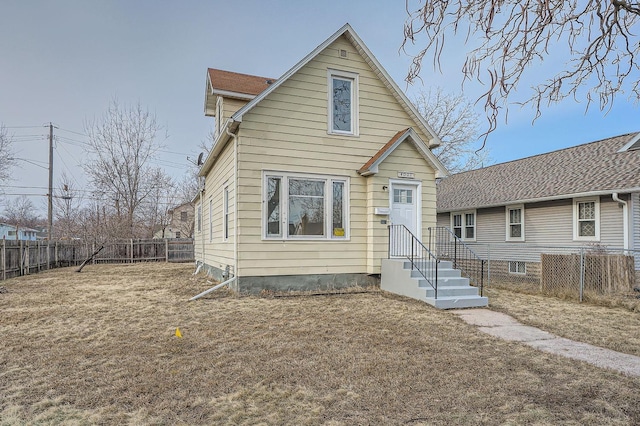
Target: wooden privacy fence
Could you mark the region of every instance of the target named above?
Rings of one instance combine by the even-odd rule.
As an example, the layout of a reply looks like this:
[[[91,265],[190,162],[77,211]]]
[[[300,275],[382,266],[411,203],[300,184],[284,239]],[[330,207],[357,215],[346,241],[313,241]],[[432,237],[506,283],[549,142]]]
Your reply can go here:
[[[579,254],[541,254],[541,288],[544,293],[553,294],[575,294],[578,285],[581,298],[583,293],[607,294],[619,294],[631,291],[635,282],[634,257],[620,254],[596,254],[583,253]]]
[[[99,244],[79,241],[21,241],[0,239],[0,280],[34,273],[53,268],[79,265],[99,248]],[[155,239],[153,240],[128,240],[110,241],[103,244],[104,248],[93,260],[92,264],[103,263],[166,262],[189,262],[194,261],[194,245],[192,239]]]

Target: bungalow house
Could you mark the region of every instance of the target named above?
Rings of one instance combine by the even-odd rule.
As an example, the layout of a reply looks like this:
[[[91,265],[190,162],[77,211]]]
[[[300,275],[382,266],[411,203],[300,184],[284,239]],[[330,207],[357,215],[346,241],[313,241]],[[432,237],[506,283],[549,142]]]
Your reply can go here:
[[[542,246],[548,251],[552,247],[587,247],[591,250],[613,248],[625,253],[636,253],[636,270],[640,269],[640,132],[613,137],[552,152],[453,175],[441,180],[437,186],[437,222],[439,227],[447,227],[470,246],[481,252],[483,244],[491,246],[491,258],[504,260],[502,267],[510,273],[536,277],[540,275],[539,265]]]
[[[279,78],[261,77],[208,68],[206,79],[205,115],[215,117],[215,141],[199,172],[205,184],[195,199],[196,211],[195,247],[197,263],[218,280],[235,278],[231,288],[243,292],[259,292],[264,290],[311,289],[380,283],[381,259],[388,257],[388,227],[390,223],[403,224],[420,239],[436,222],[435,178],[447,176],[447,171],[430,150],[441,141],[350,26],[346,24]]]

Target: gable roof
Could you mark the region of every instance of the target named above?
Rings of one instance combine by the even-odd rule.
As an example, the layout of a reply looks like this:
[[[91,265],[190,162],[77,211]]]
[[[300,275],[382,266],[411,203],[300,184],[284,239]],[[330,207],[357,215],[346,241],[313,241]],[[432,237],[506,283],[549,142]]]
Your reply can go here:
[[[425,143],[412,128],[406,128],[397,133],[366,163],[356,172],[363,176],[368,176],[378,173],[378,167],[397,147],[405,141],[410,141],[427,162],[429,162],[434,168],[436,173],[436,177],[443,177],[449,174],[444,166],[431,151]]]
[[[208,82],[208,88],[211,94],[232,97],[238,97],[244,99],[252,99],[257,95],[269,87],[276,79],[245,74],[210,68],[207,70]]]
[[[317,56],[326,48],[339,38],[344,35],[352,44],[378,77],[390,91],[396,100],[424,134],[432,138],[427,142],[428,148],[434,148],[442,144],[439,137],[396,84],[348,23],[347,23],[290,69],[261,92],[251,99],[247,97],[250,101],[231,116],[220,131],[218,137],[214,142],[213,146],[199,172],[199,176],[204,176],[212,166],[229,137],[227,130],[234,131],[242,120],[244,115],[252,109],[266,97]]]
[[[437,210],[441,212],[500,206],[510,204],[548,200],[590,195],[631,192],[640,191],[640,150],[623,150],[631,142],[640,138],[640,133],[633,133],[613,137],[569,148],[453,175],[439,182],[437,186]]]

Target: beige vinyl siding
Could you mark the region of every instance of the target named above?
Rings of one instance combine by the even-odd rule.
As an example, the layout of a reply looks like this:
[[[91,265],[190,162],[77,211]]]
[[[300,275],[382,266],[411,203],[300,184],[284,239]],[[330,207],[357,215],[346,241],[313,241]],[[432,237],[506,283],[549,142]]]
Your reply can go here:
[[[482,243],[505,242],[506,238],[506,227],[505,223],[506,219],[505,211],[505,207],[495,207],[497,208],[478,209],[476,212],[476,243]]]
[[[238,276],[345,273],[379,273],[379,258],[386,256],[386,226],[379,223],[380,218],[373,219],[372,208],[388,206],[388,193],[380,193],[383,184],[371,184],[370,180],[381,179],[388,183],[388,177],[361,177],[355,172],[400,130],[410,127],[419,132],[414,123],[379,79],[347,40],[341,37],[244,115],[239,131],[238,161],[239,185],[238,217],[241,230],[238,236]],[[350,239],[346,241],[263,241],[262,208],[262,170],[344,176],[349,178],[349,219]],[[328,89],[327,74],[329,68],[359,74],[359,136],[328,135]],[[422,204],[432,203],[435,207],[435,190],[424,182],[423,187],[432,199]],[[348,50],[348,60],[337,57],[339,49]],[[368,241],[375,245],[375,249],[368,249]],[[427,144],[429,138],[420,134]],[[370,185],[375,191],[369,194]]]
[[[635,193],[631,195],[630,211],[631,221],[631,247],[635,250],[640,250],[640,193]],[[640,261],[638,262],[639,266],[640,266]]]
[[[196,234],[196,245],[201,252],[204,248],[204,263],[223,270],[228,265],[234,270],[236,263],[234,257],[234,215],[235,197],[233,173],[234,169],[234,147],[233,140],[230,140],[221,153],[214,166],[206,177],[205,184],[205,191],[203,195],[202,232]],[[229,210],[230,214],[229,233],[229,238],[223,242],[223,206],[224,188],[227,184],[229,189]],[[213,240],[209,240],[211,222],[213,226],[212,232]],[[212,217],[209,211],[209,201],[212,201]]]
[[[614,248],[624,248],[623,209],[621,205],[613,200],[611,196],[600,197],[600,240],[601,244]],[[627,196],[620,196],[621,199],[627,199]]]
[[[421,198],[421,227],[422,239],[425,243],[428,235],[428,228],[436,226],[435,195],[435,171],[424,159],[413,145],[408,140],[399,145],[380,165],[378,174],[369,178],[372,184],[369,190],[372,195],[368,211],[370,238],[368,242],[369,255],[368,260],[368,273],[380,273],[381,259],[388,257],[388,229],[386,225],[380,223],[380,219],[388,219],[388,217],[374,215],[374,207],[390,207],[389,180],[392,179],[396,182],[404,180],[397,177],[399,171],[414,172],[414,179],[408,179],[407,183],[419,181],[422,189]],[[383,190],[383,186],[388,186],[387,190]]]
[[[223,123],[228,119],[236,112],[241,108],[248,103],[248,101],[224,97],[223,100]]]

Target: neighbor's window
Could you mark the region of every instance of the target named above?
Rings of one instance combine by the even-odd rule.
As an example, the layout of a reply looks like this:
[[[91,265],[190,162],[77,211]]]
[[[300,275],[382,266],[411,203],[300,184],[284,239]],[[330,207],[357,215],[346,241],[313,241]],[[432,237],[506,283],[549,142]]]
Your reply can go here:
[[[180,231],[176,231],[175,234],[175,238],[177,239],[181,238],[181,233]]]
[[[516,274],[526,274],[526,263],[521,261],[509,261],[509,273]]]
[[[507,224],[506,237],[507,241],[524,241],[524,206],[520,205],[521,206],[516,206],[506,207],[506,220]]]
[[[265,184],[263,206],[263,214],[265,226],[264,232],[265,238],[306,239],[342,239],[347,238],[347,217],[346,206],[348,182],[348,178],[341,177],[279,173],[267,173],[265,177]]]
[[[475,211],[470,211],[468,212],[461,212],[452,214],[451,219],[451,227],[455,236],[463,240],[474,241],[476,237],[475,226],[475,218],[476,214]]]
[[[329,103],[328,107],[329,127],[329,133],[351,135],[358,135],[358,74],[333,70],[329,70],[328,78],[329,88]]]
[[[588,240],[595,241],[599,240],[600,235],[599,224],[599,198],[595,198],[591,199],[580,199],[574,200],[574,240]]]
[[[184,211],[180,213],[180,218],[181,222],[187,222],[188,218],[188,212]]]

